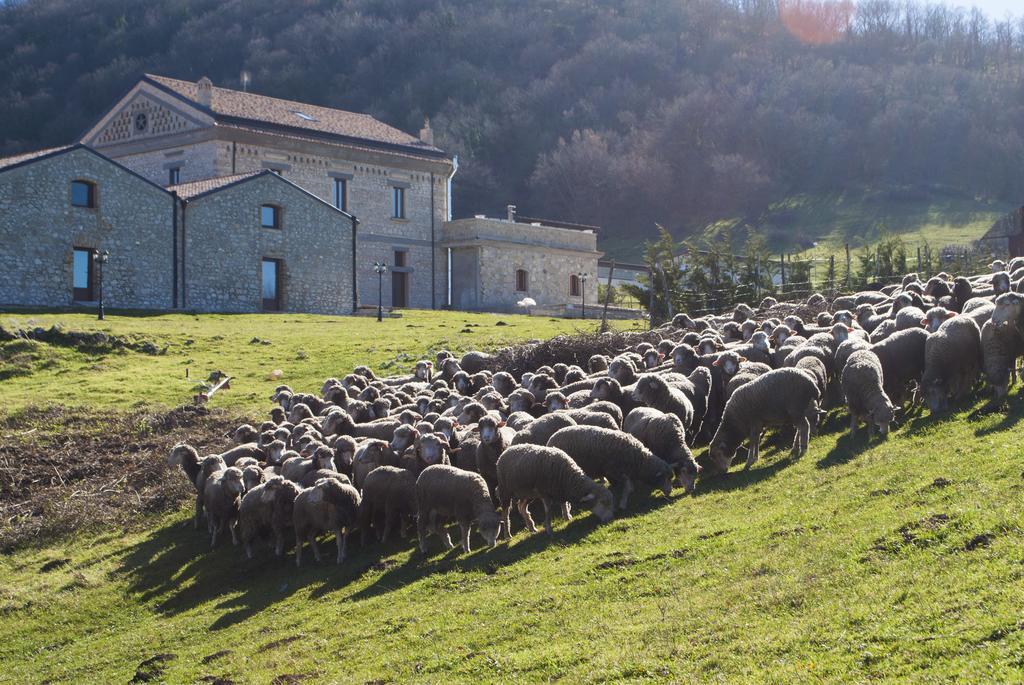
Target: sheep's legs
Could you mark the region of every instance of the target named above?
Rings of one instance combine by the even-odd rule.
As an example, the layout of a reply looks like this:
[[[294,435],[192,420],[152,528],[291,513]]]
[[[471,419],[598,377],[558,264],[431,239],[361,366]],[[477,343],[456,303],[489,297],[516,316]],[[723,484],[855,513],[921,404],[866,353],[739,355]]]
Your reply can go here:
[[[384,513],[385,523],[381,539],[381,543],[386,543],[390,536],[393,526],[395,516],[390,503],[385,504],[385,511]]]
[[[624,482],[621,488],[621,492],[619,502],[619,509],[625,510],[627,505],[629,496],[634,489],[632,484],[631,479],[627,478]]]
[[[303,552],[302,536],[300,535],[299,531],[296,531],[296,538],[297,542],[295,552],[296,567],[301,567],[301,563]]]
[[[520,499],[517,504],[517,508],[524,523],[531,532],[536,532],[537,530],[535,523],[530,514],[528,508],[529,501],[524,499]]]
[[[239,543],[236,530],[237,528],[237,520],[232,519],[228,521],[228,528],[231,534],[232,540],[232,545],[236,547]]]
[[[471,552],[470,536],[471,534],[471,524],[467,522],[460,522],[461,542],[463,549],[467,554]]]
[[[809,438],[810,425],[805,416],[801,420],[796,423],[796,434],[793,449],[791,453],[791,458],[800,458],[806,451]]]
[[[572,521],[571,507],[570,503],[567,501],[562,503],[561,510],[563,519],[567,521]]]
[[[336,540],[337,550],[336,563],[340,565],[344,561],[347,544],[347,539],[349,532],[347,527],[344,532],[344,534],[340,528],[334,531]]]
[[[427,552],[427,542],[426,540],[428,532],[428,526],[425,515],[420,515],[417,519],[417,529],[420,551],[425,555]]]
[[[745,463],[744,470],[748,470],[758,459],[759,455],[759,444],[761,431],[761,427],[757,426],[750,432],[748,442],[748,449],[747,458]]]
[[[544,507],[545,515],[544,523],[545,529],[549,536],[553,536],[553,532],[551,520],[551,510],[553,505],[546,496],[545,498],[542,498],[542,503]]]
[[[510,517],[512,505],[512,501],[511,498],[506,501],[500,503],[501,507],[502,525],[505,538],[509,540],[512,538],[510,522]]]
[[[316,561],[319,562],[321,561],[321,556],[318,547],[316,539],[316,535],[315,531],[311,531],[308,535],[308,540]],[[297,547],[301,544],[298,538],[296,543]]]
[[[851,411],[850,418],[850,433],[851,437],[856,437],[858,430],[858,421],[856,416]]]
[[[193,521],[193,526],[194,530],[198,530],[200,521],[203,513],[203,502],[201,494],[197,494],[196,498],[195,507],[195,513]]]

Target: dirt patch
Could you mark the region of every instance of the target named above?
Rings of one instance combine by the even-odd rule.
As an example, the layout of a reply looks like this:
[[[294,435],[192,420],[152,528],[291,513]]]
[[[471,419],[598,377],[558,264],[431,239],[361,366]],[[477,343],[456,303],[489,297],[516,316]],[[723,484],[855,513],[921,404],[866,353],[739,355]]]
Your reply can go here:
[[[271,685],[294,685],[314,677],[316,674],[308,673],[301,673],[299,674],[282,674],[277,676],[271,681]]]
[[[199,678],[200,681],[212,685],[235,685],[236,682],[227,677],[223,676],[204,675]]]
[[[621,569],[631,567],[639,562],[635,557],[624,555],[620,553],[610,555],[612,557],[596,565],[595,570]]]
[[[293,635],[267,643],[257,648],[256,652],[260,653],[272,650],[287,645],[300,639],[303,636],[297,635]]]
[[[28,408],[12,414],[0,414],[0,550],[6,553],[18,546],[105,525],[129,526],[138,523],[141,515],[172,510],[195,495],[185,476],[166,465],[166,457],[173,444],[186,440],[204,454],[221,451],[231,443],[225,434],[245,420],[221,410],[185,407],[167,411],[102,412],[53,406]]]
[[[161,348],[151,341],[131,336],[117,336],[97,331],[91,332],[68,330],[59,325],[54,325],[49,328],[21,328],[9,330],[0,326],[0,341],[21,340],[33,340],[61,347],[66,347],[89,353],[106,353],[122,350],[130,350],[150,355],[166,354],[166,347]]]
[[[177,657],[172,654],[158,654],[140,663],[133,678],[129,683],[143,683],[147,682],[160,681],[168,663]]]
[[[973,551],[979,548],[987,548],[995,538],[995,534],[986,532],[975,536],[965,543],[964,548],[965,551]]]
[[[937,513],[923,519],[905,524],[896,530],[894,534],[877,540],[871,549],[875,551],[890,554],[897,554],[907,547],[923,549],[929,547],[941,541],[944,536],[945,530],[950,524],[950,516],[944,513]]]

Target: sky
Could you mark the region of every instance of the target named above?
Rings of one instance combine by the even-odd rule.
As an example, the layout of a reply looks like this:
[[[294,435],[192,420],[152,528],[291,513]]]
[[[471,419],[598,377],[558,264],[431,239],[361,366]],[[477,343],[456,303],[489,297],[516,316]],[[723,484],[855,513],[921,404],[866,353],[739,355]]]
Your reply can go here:
[[[983,10],[991,17],[995,19],[1003,19],[1009,13],[1017,17],[1024,15],[1024,0],[961,0],[945,3],[954,6],[962,6],[966,7],[975,6]]]

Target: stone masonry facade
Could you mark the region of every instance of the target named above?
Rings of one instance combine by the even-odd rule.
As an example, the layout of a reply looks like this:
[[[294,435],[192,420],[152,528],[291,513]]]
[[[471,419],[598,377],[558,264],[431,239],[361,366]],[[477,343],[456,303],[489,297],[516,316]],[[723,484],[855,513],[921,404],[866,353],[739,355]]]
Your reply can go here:
[[[115,255],[104,267],[103,276],[106,304],[114,307],[137,309],[168,309],[172,307],[173,201],[171,194],[81,146],[40,158],[0,171],[0,286],[0,303],[30,306],[67,306],[73,304],[72,260],[74,248],[109,250]],[[82,180],[96,184],[95,208],[71,206],[71,181]]]
[[[187,208],[184,247],[185,280],[184,305],[187,309],[224,312],[256,312],[262,310],[261,269],[263,259],[279,260],[280,310],[325,314],[348,312],[353,309],[352,274],[352,230],[350,221],[332,207],[272,173],[253,176],[189,201]],[[260,207],[270,203],[281,210],[280,228],[269,228],[261,226]]]

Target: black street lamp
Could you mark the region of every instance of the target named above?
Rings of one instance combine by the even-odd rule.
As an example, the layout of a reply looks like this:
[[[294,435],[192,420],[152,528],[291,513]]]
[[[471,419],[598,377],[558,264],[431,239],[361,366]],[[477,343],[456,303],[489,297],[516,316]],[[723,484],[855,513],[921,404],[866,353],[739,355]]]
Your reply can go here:
[[[588,277],[586,273],[582,272],[577,274],[579,279],[581,283],[582,301],[582,318],[585,319],[586,317],[586,284]]]
[[[103,265],[108,261],[110,254],[109,250],[95,251],[93,257],[97,265],[98,295],[98,320],[104,320],[105,316],[103,293]]]
[[[383,275],[387,270],[387,266],[386,262],[374,262],[374,269],[378,276],[378,306],[377,321],[381,323],[383,319],[382,312],[382,279]]]

